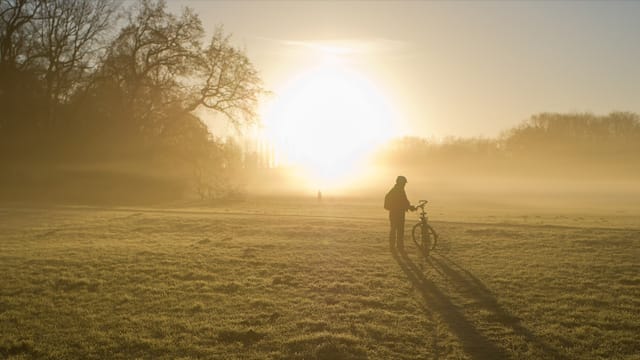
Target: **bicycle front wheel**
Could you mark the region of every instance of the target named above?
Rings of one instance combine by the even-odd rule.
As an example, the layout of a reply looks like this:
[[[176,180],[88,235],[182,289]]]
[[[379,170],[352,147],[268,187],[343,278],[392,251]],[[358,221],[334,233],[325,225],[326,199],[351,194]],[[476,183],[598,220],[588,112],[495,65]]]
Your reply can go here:
[[[413,226],[412,233],[412,238],[415,244],[425,256],[428,256],[429,251],[431,247],[431,243],[430,232],[425,228],[426,224],[419,222]]]
[[[415,224],[412,230],[412,238],[414,242],[421,250],[423,252],[428,255],[429,251],[435,249],[438,240],[438,236],[434,229],[428,224],[424,224],[420,223]]]

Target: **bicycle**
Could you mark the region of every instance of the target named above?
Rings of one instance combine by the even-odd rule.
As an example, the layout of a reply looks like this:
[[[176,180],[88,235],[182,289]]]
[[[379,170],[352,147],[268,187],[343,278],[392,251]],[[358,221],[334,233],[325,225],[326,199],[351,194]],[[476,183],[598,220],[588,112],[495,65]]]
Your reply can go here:
[[[429,256],[430,251],[435,249],[438,239],[438,235],[432,227],[428,223],[428,218],[425,209],[425,205],[429,202],[426,200],[420,200],[418,205],[414,207],[420,210],[419,222],[412,227],[412,238],[417,247],[421,250],[425,257]]]

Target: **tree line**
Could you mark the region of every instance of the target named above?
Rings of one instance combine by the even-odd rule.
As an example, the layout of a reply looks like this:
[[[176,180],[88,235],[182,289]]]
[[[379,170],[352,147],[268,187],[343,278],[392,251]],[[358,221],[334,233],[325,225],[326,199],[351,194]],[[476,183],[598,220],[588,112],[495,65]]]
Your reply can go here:
[[[534,178],[554,177],[623,178],[640,178],[640,115],[630,112],[614,112],[601,116],[588,113],[540,113],[494,138],[449,138],[439,141],[416,137],[407,137],[395,140],[379,153],[379,164],[402,168],[421,169],[433,174],[441,173],[450,175],[477,174],[492,176],[524,176]]]
[[[193,180],[201,187],[220,180],[220,174],[236,165],[238,146],[215,138],[193,110],[210,109],[238,127],[256,122],[256,108],[260,96],[265,93],[259,74],[243,50],[232,45],[229,37],[220,26],[207,40],[200,18],[187,7],[179,15],[169,12],[164,1],[142,0],[126,8],[114,0],[0,0],[0,154],[6,181],[20,182],[22,177],[54,178],[61,166],[86,169],[91,164],[108,164],[124,173],[170,172],[178,178]],[[24,167],[46,169],[47,174],[27,175]]]

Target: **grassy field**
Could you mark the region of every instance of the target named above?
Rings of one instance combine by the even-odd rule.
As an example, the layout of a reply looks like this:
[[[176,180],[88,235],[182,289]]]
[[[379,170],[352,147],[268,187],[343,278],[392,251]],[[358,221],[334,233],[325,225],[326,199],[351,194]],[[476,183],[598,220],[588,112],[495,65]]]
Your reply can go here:
[[[448,209],[433,209],[434,226],[441,234],[441,248],[428,260],[421,259],[412,245],[403,252],[390,251],[387,238],[387,222],[379,206],[333,202],[297,202],[210,208],[1,208],[0,219],[0,358],[94,358],[343,359],[640,359],[640,229],[610,217],[594,216],[591,222],[568,215],[492,215],[482,218],[449,216]]]

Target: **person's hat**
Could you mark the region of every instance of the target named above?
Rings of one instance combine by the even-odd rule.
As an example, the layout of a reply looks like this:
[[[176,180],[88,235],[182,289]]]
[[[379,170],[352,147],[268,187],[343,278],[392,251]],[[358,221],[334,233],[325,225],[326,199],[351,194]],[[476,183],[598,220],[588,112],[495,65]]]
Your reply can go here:
[[[406,178],[407,177],[402,176],[398,176],[396,179],[396,183],[398,184],[401,183],[406,184],[408,182]]]

